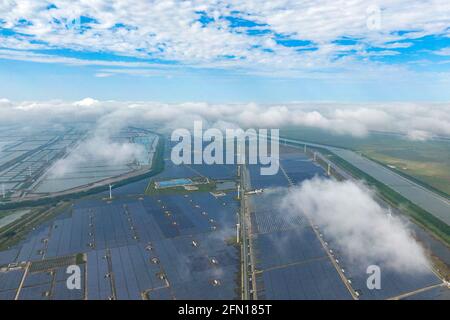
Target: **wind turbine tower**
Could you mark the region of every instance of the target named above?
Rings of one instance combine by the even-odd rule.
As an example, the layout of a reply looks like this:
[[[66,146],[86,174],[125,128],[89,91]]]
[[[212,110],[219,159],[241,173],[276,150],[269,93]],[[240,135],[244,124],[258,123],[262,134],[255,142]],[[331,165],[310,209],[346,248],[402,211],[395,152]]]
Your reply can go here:
[[[392,213],[391,206],[389,206],[388,209],[387,218],[388,216],[388,221],[390,222],[392,218]]]

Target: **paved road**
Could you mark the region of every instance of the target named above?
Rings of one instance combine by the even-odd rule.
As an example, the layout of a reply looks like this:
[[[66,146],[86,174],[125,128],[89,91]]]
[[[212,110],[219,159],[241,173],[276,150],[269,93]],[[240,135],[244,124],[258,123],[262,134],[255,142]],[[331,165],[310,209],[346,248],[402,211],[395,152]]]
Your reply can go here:
[[[251,220],[250,213],[251,209],[249,196],[246,194],[251,188],[249,171],[246,165],[240,165],[241,202],[239,222],[241,230],[240,229],[241,238],[240,236],[241,246],[242,280],[242,300],[257,300],[256,279],[256,274],[254,256],[253,247],[251,237]]]
[[[241,253],[242,281],[242,300],[249,300],[250,294],[249,289],[248,264],[248,251],[247,230],[246,221],[247,223],[246,214],[246,198],[245,194],[246,190],[245,173],[245,165],[239,166],[240,170],[241,200],[239,221],[241,230],[240,229]]]
[[[450,201],[443,197],[390,170],[389,169],[350,150],[306,142],[305,141],[280,138],[281,142],[303,145],[328,149],[357,168],[381,182],[400,194],[404,197],[425,210],[450,226]]]

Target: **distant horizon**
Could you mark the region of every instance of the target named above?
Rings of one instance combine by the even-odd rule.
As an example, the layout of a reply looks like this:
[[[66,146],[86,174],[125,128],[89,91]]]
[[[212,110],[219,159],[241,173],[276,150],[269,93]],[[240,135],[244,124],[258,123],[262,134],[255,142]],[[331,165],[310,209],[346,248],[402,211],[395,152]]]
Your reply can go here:
[[[438,136],[450,136],[449,103],[403,102],[368,102],[364,103],[322,102],[258,103],[254,102],[242,103],[214,103],[185,101],[181,103],[164,103],[155,101],[137,100],[120,101],[116,100],[98,100],[91,98],[85,98],[81,100],[38,100],[14,101],[0,98],[0,124],[25,123],[33,121],[34,126],[42,122],[51,125],[68,119],[72,121],[89,119],[90,120],[106,121],[116,126],[120,123],[150,123],[155,122],[163,128],[180,128],[192,125],[194,120],[202,120],[210,125],[214,124],[219,127],[255,127],[278,128],[290,126],[303,126],[327,130],[333,133],[358,137],[365,136],[372,130],[398,132],[405,134],[411,140],[425,141]]]
[[[102,98],[94,96],[85,96],[81,95],[73,98],[49,97],[51,98],[37,98],[23,99],[0,95],[0,101],[7,101],[16,103],[35,102],[39,102],[43,103],[53,101],[71,103],[75,103],[87,99],[91,99],[102,102],[115,102],[124,103],[128,102],[132,103],[135,102],[154,103],[171,104],[196,103],[237,105],[242,104],[252,104],[252,103],[269,106],[272,105],[314,104],[344,104],[348,105],[365,104],[369,105],[384,104],[449,104],[450,109],[450,98],[447,100],[395,100],[322,100],[319,99],[315,100],[310,99],[300,100],[287,100],[267,101],[250,100],[220,101],[201,99],[170,100],[156,99],[124,99]]]

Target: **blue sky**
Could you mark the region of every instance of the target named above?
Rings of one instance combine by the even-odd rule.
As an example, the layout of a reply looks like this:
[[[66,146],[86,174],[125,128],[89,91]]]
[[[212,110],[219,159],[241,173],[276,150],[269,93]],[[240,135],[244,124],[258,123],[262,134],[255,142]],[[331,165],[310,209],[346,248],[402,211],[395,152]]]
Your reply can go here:
[[[16,100],[80,99],[90,96],[98,99],[147,100],[172,102],[195,101],[226,102],[350,101],[450,101],[450,5],[445,0],[379,1],[376,7],[372,1],[355,1],[350,5],[344,0],[293,1],[275,0],[263,5],[257,0],[223,2],[214,0],[184,1],[154,1],[142,0],[111,2],[96,0],[90,2],[61,0],[23,0],[18,4],[11,0],[0,4],[0,97]]]

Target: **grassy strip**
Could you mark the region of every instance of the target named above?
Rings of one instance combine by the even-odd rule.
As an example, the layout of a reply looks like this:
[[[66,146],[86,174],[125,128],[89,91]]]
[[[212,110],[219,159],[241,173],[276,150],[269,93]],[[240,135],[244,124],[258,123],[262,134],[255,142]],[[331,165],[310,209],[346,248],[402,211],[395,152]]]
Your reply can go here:
[[[405,178],[412,181],[417,184],[447,199],[450,199],[450,195],[447,193],[432,186],[427,183],[412,176],[398,169],[389,167],[384,163],[370,157],[364,154],[365,158],[366,157],[372,161],[377,163]]]
[[[18,211],[21,211],[19,210],[6,210],[4,211],[0,211],[0,219],[8,216],[11,215],[18,213]]]
[[[194,192],[211,192],[216,190],[216,182],[212,180],[209,180],[209,183],[205,183],[193,185],[192,186],[197,188],[197,190],[188,190],[186,189],[182,186],[171,187],[165,188],[155,188],[155,181],[150,181],[145,191],[146,196],[147,195],[168,194],[184,194]]]
[[[379,195],[390,205],[398,208],[403,212],[412,217],[414,221],[421,225],[430,231],[436,236],[450,246],[450,227],[446,224],[425,210],[410,201],[384,184],[373,178],[369,175],[355,167],[343,159],[339,157],[327,149],[315,148],[323,154],[327,155],[330,160],[344,170],[350,173],[355,178],[364,180],[366,184],[376,189]]]
[[[76,256],[75,261],[76,259],[76,264],[78,265],[86,263],[86,257],[84,253],[80,253],[76,254]]]
[[[320,144],[324,146],[334,147],[344,149],[350,150],[354,152],[359,153],[363,155],[372,161],[377,163],[398,174],[433,192],[442,196],[445,198],[449,199],[450,195],[443,190],[437,188],[422,180],[402,171],[401,170],[389,167],[386,163],[379,160],[375,159],[368,155],[366,151],[361,149],[361,145],[357,144],[347,143],[333,143],[333,141],[325,141],[322,139],[315,140],[306,138],[303,136],[298,136],[294,134],[288,135],[281,135],[280,138],[295,139],[297,138],[308,143]],[[303,143],[298,143],[299,146],[303,146]],[[318,147],[316,149],[323,149]]]

